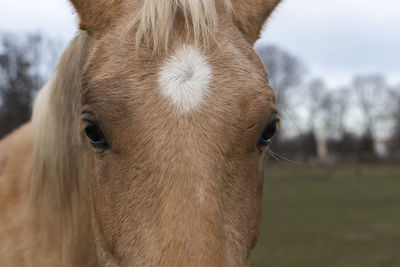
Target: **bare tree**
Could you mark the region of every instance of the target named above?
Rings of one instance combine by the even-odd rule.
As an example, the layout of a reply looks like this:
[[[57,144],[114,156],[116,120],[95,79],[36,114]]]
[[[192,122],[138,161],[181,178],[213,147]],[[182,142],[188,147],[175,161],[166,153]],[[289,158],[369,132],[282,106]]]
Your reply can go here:
[[[305,68],[299,59],[274,45],[256,45],[256,49],[264,63],[268,74],[268,79],[271,86],[275,91],[277,102],[281,109],[287,110],[289,107],[290,96],[289,94],[291,89],[298,87],[302,80],[305,73]]]
[[[354,92],[361,112],[363,117],[363,123],[364,127],[362,137],[363,146],[362,147],[363,152],[367,157],[371,157],[375,155],[374,144],[375,146],[375,138],[374,133],[377,125],[390,114],[386,110],[388,102],[388,88],[384,78],[380,75],[362,75],[354,78],[353,82]]]
[[[333,130],[332,128],[330,129],[335,131],[339,137],[343,136],[348,131],[346,126],[345,119],[347,117],[350,104],[349,100],[350,98],[350,89],[346,87],[342,87],[334,91],[330,94],[330,98],[332,102],[332,107],[331,114],[333,115],[334,119]]]
[[[5,34],[1,35],[0,46],[0,138],[20,125],[30,119],[31,111],[31,105],[35,94],[50,73],[50,69],[54,66],[58,56],[56,45],[39,34],[35,33],[23,37],[11,34]]]
[[[322,79],[312,79],[306,86],[305,89],[306,90],[305,95],[306,100],[307,98],[308,120],[307,127],[310,131],[315,132],[316,128],[316,123],[322,112],[326,111],[326,106],[330,104],[327,89]]]
[[[346,119],[348,116],[348,112],[350,105],[351,88],[343,87],[342,88],[327,90],[324,93],[320,98],[319,104],[318,106],[320,110],[315,112],[320,115],[320,124],[325,130],[328,134],[328,138],[340,138],[347,132]]]
[[[372,134],[374,129],[375,122],[381,115],[380,111],[381,111],[380,101],[382,101],[383,95],[383,91],[385,90],[386,86],[384,78],[380,75],[366,75],[355,77],[353,81],[354,91],[360,108],[363,114],[364,120],[364,134]]]
[[[392,158],[400,159],[400,84],[396,87],[392,88],[391,92],[390,93],[391,97],[394,101],[393,102],[395,103],[395,107],[392,113],[392,118],[391,118],[394,125],[393,132],[392,132],[388,142],[387,143],[387,150]]]

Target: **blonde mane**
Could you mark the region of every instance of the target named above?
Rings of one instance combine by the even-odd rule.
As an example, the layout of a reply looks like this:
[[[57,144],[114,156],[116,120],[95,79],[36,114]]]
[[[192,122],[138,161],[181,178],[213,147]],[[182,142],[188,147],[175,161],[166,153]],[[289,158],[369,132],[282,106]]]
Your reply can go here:
[[[159,52],[163,50],[168,50],[172,29],[176,26],[176,18],[182,15],[185,29],[188,35],[191,34],[196,44],[201,40],[205,42],[212,38],[213,33],[215,33],[218,27],[218,16],[217,12],[219,1],[215,0],[144,0],[142,8],[138,11],[127,29],[129,29],[133,26],[137,26],[136,39],[137,46],[143,42],[147,45],[152,42],[154,52]],[[225,8],[227,12],[231,11],[231,4],[230,0],[220,0],[221,4]]]
[[[82,205],[84,193],[88,188],[82,172],[85,162],[85,158],[81,151],[80,131],[79,127],[81,106],[80,99],[82,69],[88,53],[87,34],[83,32],[74,39],[63,55],[52,77],[40,91],[35,100],[32,119],[33,141],[33,164],[31,184],[31,202],[33,206],[41,208],[33,212],[46,212],[46,209],[54,209],[53,218],[55,225],[58,229],[68,230],[65,225],[73,226],[79,222],[77,218],[78,214],[84,212],[78,208],[84,209],[87,204]]]

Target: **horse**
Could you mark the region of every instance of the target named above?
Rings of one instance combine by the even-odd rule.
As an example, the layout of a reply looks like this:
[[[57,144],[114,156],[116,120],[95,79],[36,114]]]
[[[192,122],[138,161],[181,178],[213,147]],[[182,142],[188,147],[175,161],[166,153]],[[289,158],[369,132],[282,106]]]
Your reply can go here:
[[[257,241],[261,222],[264,168],[264,154],[279,122],[274,93],[268,83],[265,69],[253,46],[264,24],[281,0],[70,0],[79,18],[79,30],[60,60],[52,76],[35,98],[31,121],[17,129],[0,142],[0,266],[209,266],[249,266],[251,252]]]

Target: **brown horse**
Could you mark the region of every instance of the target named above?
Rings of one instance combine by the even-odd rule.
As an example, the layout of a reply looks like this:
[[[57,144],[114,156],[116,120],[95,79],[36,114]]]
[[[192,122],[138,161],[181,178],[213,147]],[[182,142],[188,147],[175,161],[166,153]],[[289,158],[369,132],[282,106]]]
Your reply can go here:
[[[0,266],[248,266],[250,253],[258,238],[262,209],[264,153],[278,121],[273,92],[268,85],[263,65],[252,47],[265,21],[280,0],[71,0],[79,15],[81,30],[62,57],[51,79],[39,93],[34,105],[33,120],[0,142]]]

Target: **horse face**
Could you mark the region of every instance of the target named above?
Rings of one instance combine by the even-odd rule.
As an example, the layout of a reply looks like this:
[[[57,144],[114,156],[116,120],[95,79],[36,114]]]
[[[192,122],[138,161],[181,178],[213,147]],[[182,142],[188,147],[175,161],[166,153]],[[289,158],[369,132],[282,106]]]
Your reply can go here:
[[[89,33],[90,52],[82,75],[82,138],[89,163],[87,170],[92,195],[94,214],[93,223],[98,241],[98,249],[113,258],[123,266],[247,266],[250,252],[257,240],[262,211],[264,151],[268,142],[275,130],[278,119],[273,91],[268,85],[264,67],[251,46],[255,37],[248,25],[260,28],[265,19],[264,14],[270,12],[277,3],[262,3],[263,15],[254,14],[255,24],[245,19],[248,5],[233,0],[235,19],[218,8],[219,20],[218,32],[213,37],[213,42],[196,42],[189,38],[183,38],[185,28],[172,28],[168,50],[156,54],[145,44],[136,49],[127,41],[120,41],[129,23],[123,10],[138,8],[134,5],[120,4],[121,16],[113,22],[107,19],[108,26],[88,22],[89,16],[81,15],[81,24]],[[84,6],[74,3],[82,14]]]

